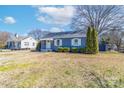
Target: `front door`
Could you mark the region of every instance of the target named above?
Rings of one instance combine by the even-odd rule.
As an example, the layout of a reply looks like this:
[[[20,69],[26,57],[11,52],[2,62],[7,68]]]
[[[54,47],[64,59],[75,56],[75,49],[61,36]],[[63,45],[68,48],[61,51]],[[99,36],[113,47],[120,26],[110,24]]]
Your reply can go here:
[[[47,40],[46,43],[46,49],[51,49],[51,44],[50,40]]]

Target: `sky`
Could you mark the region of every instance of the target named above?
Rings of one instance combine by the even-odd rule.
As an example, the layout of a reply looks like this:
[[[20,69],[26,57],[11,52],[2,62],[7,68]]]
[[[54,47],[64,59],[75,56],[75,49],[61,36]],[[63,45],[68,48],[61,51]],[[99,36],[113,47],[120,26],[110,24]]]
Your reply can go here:
[[[6,31],[19,34],[21,35],[25,35],[30,31],[36,29],[40,29],[46,31],[56,32],[65,31],[70,31],[72,30],[70,24],[72,19],[74,15],[75,10],[73,6],[35,6],[13,5],[6,5],[2,6],[1,4],[0,9],[0,31]]]

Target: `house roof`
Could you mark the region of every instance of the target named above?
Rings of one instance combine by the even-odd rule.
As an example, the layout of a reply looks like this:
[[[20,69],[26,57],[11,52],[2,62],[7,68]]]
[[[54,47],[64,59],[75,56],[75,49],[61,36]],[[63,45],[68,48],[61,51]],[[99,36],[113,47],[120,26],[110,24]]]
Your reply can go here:
[[[29,37],[26,36],[21,36],[15,37],[17,36],[11,36],[8,41],[11,41],[18,42]]]
[[[53,33],[49,33],[42,38],[43,39],[44,39],[47,38],[45,39],[50,38],[68,38],[81,37],[86,37],[86,33],[85,35],[84,31],[70,31],[66,32],[59,32]]]

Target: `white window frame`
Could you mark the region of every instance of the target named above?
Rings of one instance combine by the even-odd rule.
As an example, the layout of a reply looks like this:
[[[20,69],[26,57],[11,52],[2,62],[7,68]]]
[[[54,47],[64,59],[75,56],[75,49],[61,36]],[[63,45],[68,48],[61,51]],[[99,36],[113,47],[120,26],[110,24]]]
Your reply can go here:
[[[81,46],[81,39],[79,38],[73,38],[71,41],[72,46]],[[78,42],[76,45],[75,40],[79,41]]]
[[[54,43],[55,46],[62,46],[62,39],[58,39],[56,39],[55,38]],[[59,40],[59,45],[57,43],[58,40]]]
[[[26,46],[29,46],[29,42],[24,42],[25,47]]]

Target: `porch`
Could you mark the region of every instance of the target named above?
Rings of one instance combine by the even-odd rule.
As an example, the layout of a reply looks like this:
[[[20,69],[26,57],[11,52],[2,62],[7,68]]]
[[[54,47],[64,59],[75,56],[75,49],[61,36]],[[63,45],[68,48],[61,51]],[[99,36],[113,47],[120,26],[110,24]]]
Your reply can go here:
[[[46,52],[48,52],[53,51],[52,47],[53,43],[53,39],[51,38],[44,38],[46,39],[41,39],[41,51]]]

